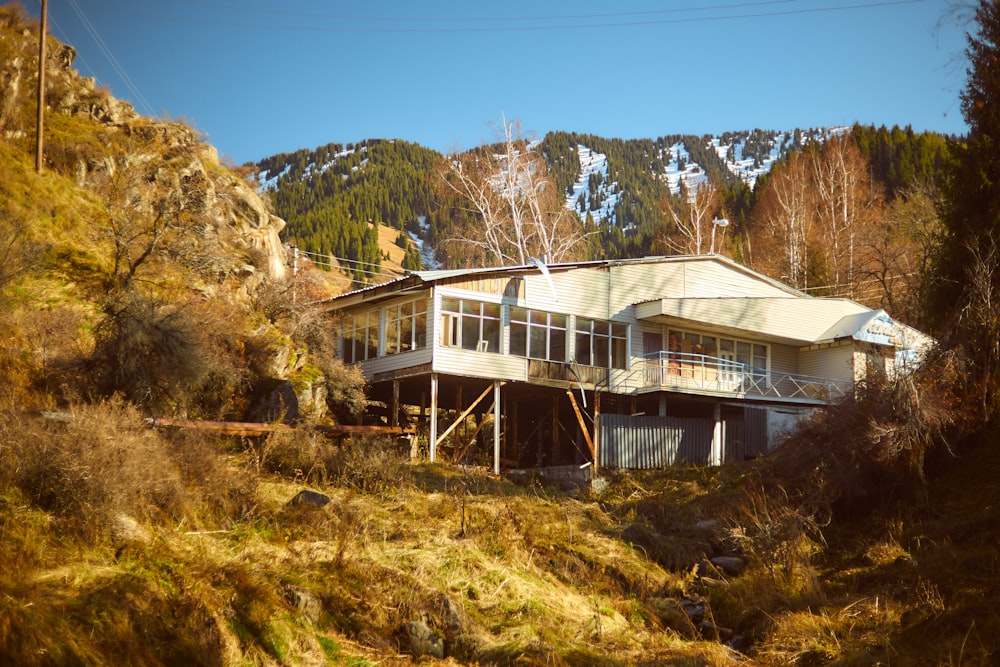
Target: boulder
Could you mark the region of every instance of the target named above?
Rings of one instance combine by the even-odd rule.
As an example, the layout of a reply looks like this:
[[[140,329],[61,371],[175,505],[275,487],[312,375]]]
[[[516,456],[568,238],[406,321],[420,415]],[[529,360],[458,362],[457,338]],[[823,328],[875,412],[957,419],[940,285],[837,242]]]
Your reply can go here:
[[[745,570],[746,563],[743,558],[736,556],[718,556],[711,558],[710,562],[717,568],[726,574],[733,575],[739,575]]]
[[[411,621],[404,625],[398,632],[400,649],[417,658],[427,656],[439,659],[444,659],[444,645],[443,638],[421,621]]]
[[[320,616],[322,609],[320,602],[309,592],[296,588],[289,587],[285,592],[288,600],[302,616],[306,618],[310,623],[315,624],[320,620]]]
[[[288,506],[307,506],[324,507],[332,501],[331,497],[325,494],[305,489],[304,489],[299,492],[288,502]]]

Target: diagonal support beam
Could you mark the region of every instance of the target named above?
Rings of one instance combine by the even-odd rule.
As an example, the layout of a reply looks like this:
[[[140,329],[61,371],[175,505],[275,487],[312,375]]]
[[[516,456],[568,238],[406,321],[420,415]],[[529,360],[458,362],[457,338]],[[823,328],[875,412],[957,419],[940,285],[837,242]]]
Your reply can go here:
[[[456,452],[452,458],[452,463],[457,464],[465,455],[486,423],[486,419],[482,417],[474,430],[460,450],[456,450]],[[491,405],[484,413],[484,415],[493,411],[495,405]]]
[[[436,440],[434,444],[435,448],[442,442],[444,438],[452,432],[475,408],[486,396],[494,390],[494,386],[490,384],[471,405],[458,416],[455,420]],[[501,387],[505,383],[500,383]]]
[[[596,451],[587,426],[580,409],[572,392],[567,390],[567,395],[573,408],[590,453],[596,462]]]

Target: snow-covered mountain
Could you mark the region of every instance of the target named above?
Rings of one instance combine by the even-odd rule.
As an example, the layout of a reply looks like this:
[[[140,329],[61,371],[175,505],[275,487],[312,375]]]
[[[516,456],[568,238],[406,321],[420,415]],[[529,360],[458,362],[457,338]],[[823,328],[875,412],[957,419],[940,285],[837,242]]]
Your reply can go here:
[[[729,172],[753,188],[758,178],[769,172],[774,163],[789,151],[815,141],[822,141],[848,131],[847,127],[832,127],[806,130],[780,131],[755,130],[738,132],[727,132],[719,136],[709,135],[697,138],[722,161]],[[621,184],[608,179],[608,156],[579,143],[576,150],[580,164],[580,175],[567,196],[566,207],[585,217],[589,213],[595,222],[613,221],[615,206],[621,194]],[[694,193],[698,187],[708,181],[707,169],[693,160],[685,139],[673,143],[658,156],[665,167],[657,176],[666,182],[674,195],[680,194],[682,182],[690,193]]]

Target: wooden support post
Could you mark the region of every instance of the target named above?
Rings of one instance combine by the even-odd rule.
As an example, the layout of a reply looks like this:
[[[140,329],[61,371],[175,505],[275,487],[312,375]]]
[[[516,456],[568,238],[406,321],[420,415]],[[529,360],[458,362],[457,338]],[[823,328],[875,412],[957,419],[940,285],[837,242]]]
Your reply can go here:
[[[398,418],[399,412],[400,384],[398,379],[394,379],[392,386],[392,398],[390,410],[389,421],[389,426],[398,426],[399,422]]]
[[[430,392],[429,439],[428,443],[429,449],[429,460],[434,463],[436,456],[437,430],[438,389],[438,377],[437,373],[432,373],[430,380]]]
[[[494,389],[490,385],[484,392],[480,394],[478,398],[437,438],[433,445],[436,449],[437,445],[454,430],[459,423],[464,420],[467,415]]]
[[[35,166],[37,174],[41,174],[43,169],[43,149],[45,98],[45,71],[46,49],[47,19],[47,0],[41,0],[41,8],[39,38],[37,107],[36,132],[36,143]]]
[[[592,478],[597,478],[600,467],[601,449],[600,428],[600,394],[595,388],[594,395],[594,421],[593,425],[594,431],[593,441],[594,457],[594,462],[592,474]]]
[[[717,402],[713,407],[713,416],[714,424],[710,459],[709,464],[715,466],[719,466],[723,464],[724,454],[721,413],[721,405]]]
[[[596,466],[596,453],[594,443],[591,438],[590,433],[581,411],[572,392],[568,390],[566,393],[569,399],[576,416],[587,445],[591,456],[594,460],[595,468]]]
[[[559,429],[559,397],[556,393],[553,397],[551,436],[551,452],[550,461],[551,465],[555,465],[558,459]]]
[[[493,412],[494,426],[493,430],[494,452],[494,474],[500,475],[500,459],[501,445],[500,447],[502,433],[501,428],[501,383],[495,380],[494,385],[494,397]]]
[[[463,414],[464,409],[463,400],[463,389],[462,385],[458,385],[456,389],[455,414],[459,415]],[[460,418],[456,417],[456,436],[457,438],[460,432],[464,438],[466,430],[464,422],[464,418]],[[459,424],[460,419],[462,423]]]

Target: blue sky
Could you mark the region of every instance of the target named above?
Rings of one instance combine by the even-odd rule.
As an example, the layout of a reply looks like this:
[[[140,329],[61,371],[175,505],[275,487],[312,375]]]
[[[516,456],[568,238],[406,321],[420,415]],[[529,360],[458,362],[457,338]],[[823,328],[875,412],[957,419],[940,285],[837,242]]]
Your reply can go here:
[[[205,134],[222,156],[237,164],[282,152],[373,138],[400,138],[441,151],[471,147],[492,139],[502,116],[519,120],[524,131],[539,137],[554,129],[628,139],[758,128],[780,130],[853,124],[897,125],[952,134],[967,132],[957,98],[965,83],[964,32],[971,28],[948,14],[950,0],[639,0],[599,1],[511,0],[504,2],[368,0],[48,0],[49,34],[77,48],[76,68],[146,115],[183,119]],[[29,13],[39,14],[41,0],[20,0]]]

